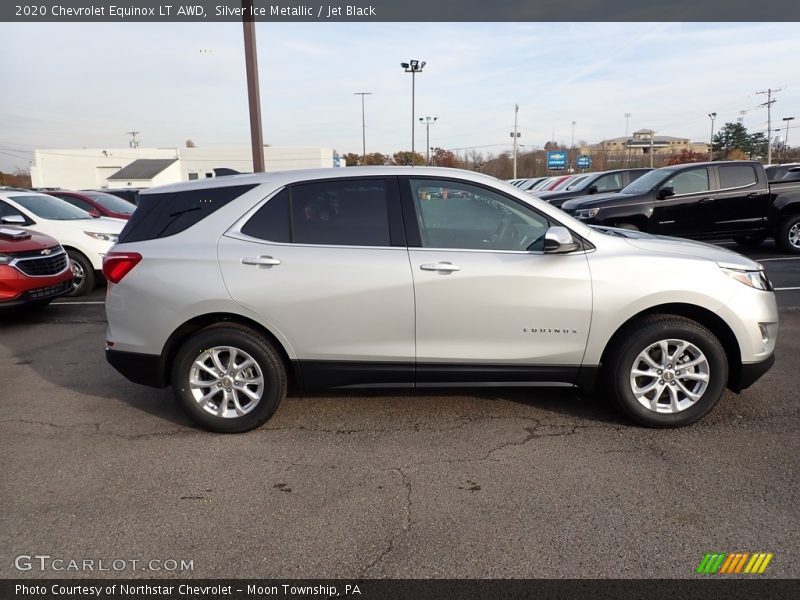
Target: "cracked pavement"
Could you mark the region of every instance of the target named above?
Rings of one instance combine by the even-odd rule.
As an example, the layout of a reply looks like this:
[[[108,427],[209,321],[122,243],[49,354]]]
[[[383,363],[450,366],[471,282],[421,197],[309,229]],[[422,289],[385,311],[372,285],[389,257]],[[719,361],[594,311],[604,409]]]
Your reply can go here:
[[[17,554],[46,554],[61,558],[194,560],[194,571],[173,574],[196,577],[343,578],[426,577],[690,577],[705,551],[763,551],[776,553],[767,576],[799,577],[800,519],[797,472],[800,443],[796,375],[800,370],[800,311],[783,310],[776,367],[741,397],[727,392],[718,407],[698,425],[678,430],[651,431],[628,424],[603,403],[566,389],[487,389],[426,392],[350,392],[289,397],[271,421],[257,431],[228,437],[196,430],[174,404],[170,390],[154,390],[129,383],[104,362],[104,319],[101,305],[51,306],[42,316],[0,323],[0,447],[4,474],[0,494],[0,577],[47,577],[93,575],[50,571],[18,573],[12,563]],[[101,576],[160,577],[170,573],[125,571]]]

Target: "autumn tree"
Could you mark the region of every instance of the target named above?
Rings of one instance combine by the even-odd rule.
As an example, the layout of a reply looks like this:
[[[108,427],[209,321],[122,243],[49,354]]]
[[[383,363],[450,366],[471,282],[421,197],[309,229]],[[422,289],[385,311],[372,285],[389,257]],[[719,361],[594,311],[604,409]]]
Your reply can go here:
[[[369,165],[383,165],[390,164],[390,157],[377,152],[373,152],[375,153],[370,153],[365,156],[364,164]]]
[[[432,164],[436,166],[445,167],[456,168],[460,166],[460,162],[455,154],[451,151],[437,147],[433,150],[432,159]]]
[[[684,149],[677,155],[670,156],[666,163],[668,165],[678,165],[688,163],[701,162],[708,161],[709,157],[708,154],[699,153],[692,150]]]
[[[357,154],[350,152],[352,153],[347,153],[343,155],[345,162],[346,166],[357,166],[361,164],[361,156]]]
[[[393,154],[391,164],[402,166],[420,166],[425,165],[425,157],[421,154],[417,152],[412,153],[411,151],[398,151]]]
[[[5,186],[23,188],[30,188],[32,184],[31,181],[30,171],[26,170],[16,169],[13,174],[0,171],[0,186]]]

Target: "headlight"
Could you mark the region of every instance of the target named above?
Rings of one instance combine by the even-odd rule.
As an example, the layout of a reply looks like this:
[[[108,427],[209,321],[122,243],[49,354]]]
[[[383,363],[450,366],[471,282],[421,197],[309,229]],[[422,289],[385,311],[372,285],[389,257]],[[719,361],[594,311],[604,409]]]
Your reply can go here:
[[[738,270],[726,268],[722,268],[723,272],[730,277],[750,287],[765,291],[772,291],[773,288],[771,283],[763,270],[747,271],[749,270]]]
[[[95,239],[108,242],[116,243],[118,239],[118,234],[84,231],[85,234]]]
[[[582,209],[576,210],[573,216],[578,219],[589,219],[594,217],[599,212],[600,208],[593,208],[591,209]]]

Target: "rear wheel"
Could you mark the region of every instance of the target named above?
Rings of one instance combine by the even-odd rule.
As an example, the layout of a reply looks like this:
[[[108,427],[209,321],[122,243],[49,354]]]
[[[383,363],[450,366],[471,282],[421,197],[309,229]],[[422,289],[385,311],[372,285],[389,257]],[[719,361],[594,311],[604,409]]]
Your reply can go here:
[[[776,242],[779,248],[785,252],[791,254],[800,254],[800,215],[792,215],[783,220],[779,226],[775,238]]]
[[[210,327],[200,331],[183,344],[174,361],[172,373],[173,390],[179,403],[194,422],[208,430],[221,433],[239,433],[259,427],[271,417],[286,394],[287,382],[285,367],[278,353],[266,339],[248,328],[234,324],[225,324]]]
[[[72,296],[81,296],[86,294],[93,290],[95,286],[95,276],[94,269],[88,258],[81,253],[70,248],[67,252],[70,260],[73,276],[73,290],[67,295]]]
[[[698,420],[712,409],[721,397],[728,381],[728,364],[724,349],[712,332],[698,323],[680,316],[668,315],[654,315],[634,324],[619,336],[610,351],[606,363],[606,384],[614,401],[625,414],[642,425],[661,428],[685,426]]]
[[[750,234],[746,235],[742,235],[734,236],[733,239],[736,243],[744,247],[753,248],[751,247],[756,247],[762,244],[766,238],[766,234]]]

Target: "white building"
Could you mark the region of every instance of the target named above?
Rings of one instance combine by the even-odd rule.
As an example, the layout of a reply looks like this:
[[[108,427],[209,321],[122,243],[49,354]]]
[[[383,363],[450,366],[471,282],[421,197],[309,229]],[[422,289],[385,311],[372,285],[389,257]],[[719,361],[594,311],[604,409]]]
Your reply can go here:
[[[129,187],[147,187],[215,176],[214,169],[230,169],[241,172],[252,172],[253,168],[250,148],[137,148],[107,149],[67,149],[35,150],[31,173],[32,187],[55,187],[67,189],[117,189]],[[266,172],[311,168],[344,166],[343,162],[333,149],[318,147],[280,147],[264,146]]]

